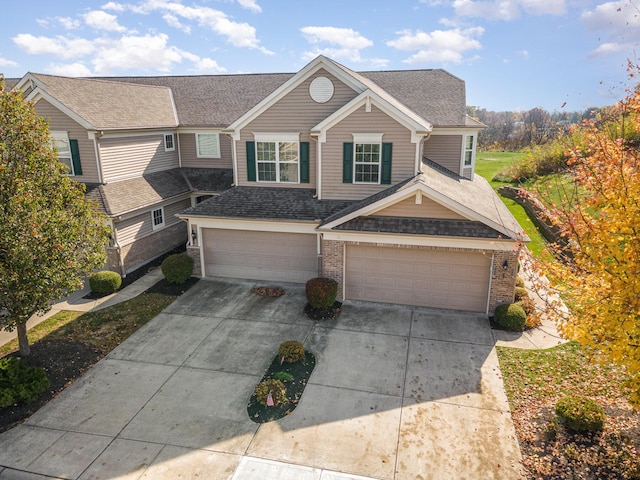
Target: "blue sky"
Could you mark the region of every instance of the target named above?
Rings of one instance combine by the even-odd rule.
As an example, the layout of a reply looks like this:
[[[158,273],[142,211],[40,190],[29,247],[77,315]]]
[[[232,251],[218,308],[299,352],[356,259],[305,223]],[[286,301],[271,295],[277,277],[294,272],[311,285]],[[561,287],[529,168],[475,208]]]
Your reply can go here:
[[[0,22],[0,71],[7,77],[20,77],[28,71],[72,76],[111,75],[220,74],[275,72],[296,72],[318,54],[324,54],[355,70],[443,68],[467,81],[467,103],[493,110],[526,110],[534,107],[570,111],[611,104],[623,97],[627,82],[626,63],[640,55],[640,0],[597,1],[585,0],[398,0],[394,1],[326,0],[311,3],[303,0],[59,0],[3,1]]]

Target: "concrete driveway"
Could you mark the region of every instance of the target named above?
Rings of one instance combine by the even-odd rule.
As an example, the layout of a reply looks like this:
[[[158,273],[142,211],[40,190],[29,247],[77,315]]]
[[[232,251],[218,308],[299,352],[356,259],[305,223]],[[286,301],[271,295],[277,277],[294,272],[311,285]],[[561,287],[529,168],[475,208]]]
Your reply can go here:
[[[520,453],[503,386],[491,331],[486,317],[458,312],[347,301],[337,321],[313,323],[302,312],[305,302],[303,286],[287,286],[285,296],[278,298],[260,297],[249,292],[254,283],[202,280],[195,286],[22,425],[0,435],[0,478],[23,479],[63,478],[68,479],[293,479],[298,480],[513,479],[521,476]],[[317,364],[297,410],[279,421],[258,425],[247,418],[246,403],[283,340],[300,340],[316,355]]]

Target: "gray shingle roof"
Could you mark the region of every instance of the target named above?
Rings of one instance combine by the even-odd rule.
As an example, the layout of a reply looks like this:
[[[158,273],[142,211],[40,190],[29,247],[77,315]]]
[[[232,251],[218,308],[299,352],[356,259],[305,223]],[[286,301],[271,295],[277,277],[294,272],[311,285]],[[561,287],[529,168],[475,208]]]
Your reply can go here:
[[[382,232],[400,234],[434,235],[482,238],[500,238],[500,233],[480,222],[467,220],[438,219],[401,217],[367,216],[353,219],[334,228],[340,230],[372,232]]]
[[[190,168],[186,168],[182,167],[181,172],[184,177],[193,191],[208,192],[220,192],[226,190],[232,186],[233,182],[233,169]]]
[[[345,200],[319,200],[315,197],[315,189],[252,187],[242,187],[234,187],[220,194],[184,211],[183,214],[187,216],[200,216],[238,218],[267,219],[307,221],[316,221],[326,217],[343,208],[352,202]]]
[[[44,91],[81,117],[92,126],[98,130],[132,128],[177,127],[177,121],[173,105],[171,88],[162,87],[93,79],[62,77],[32,73],[33,78],[41,85]]]

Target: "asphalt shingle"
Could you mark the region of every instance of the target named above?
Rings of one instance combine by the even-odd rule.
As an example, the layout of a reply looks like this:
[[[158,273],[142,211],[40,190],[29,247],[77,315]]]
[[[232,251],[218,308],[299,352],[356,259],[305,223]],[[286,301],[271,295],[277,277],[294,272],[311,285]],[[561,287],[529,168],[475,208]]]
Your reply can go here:
[[[379,232],[399,234],[408,234],[486,238],[501,238],[500,233],[480,222],[467,220],[440,219],[405,217],[368,216],[364,217],[357,217],[334,228],[338,230],[343,230],[369,232]]]

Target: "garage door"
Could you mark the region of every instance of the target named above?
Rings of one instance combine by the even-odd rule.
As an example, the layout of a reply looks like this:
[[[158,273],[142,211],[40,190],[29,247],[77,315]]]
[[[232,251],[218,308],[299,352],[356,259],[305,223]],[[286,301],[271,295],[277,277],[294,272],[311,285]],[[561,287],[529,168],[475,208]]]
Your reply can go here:
[[[346,256],[345,295],[348,299],[393,303],[472,311],[485,312],[487,303],[491,257],[480,253],[469,253],[447,252],[419,249],[355,246],[347,246]]]
[[[301,283],[317,276],[317,247],[315,235],[234,230],[203,229],[203,243],[205,270],[205,275],[212,276]]]

